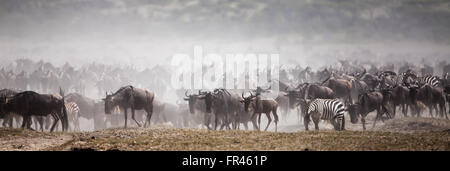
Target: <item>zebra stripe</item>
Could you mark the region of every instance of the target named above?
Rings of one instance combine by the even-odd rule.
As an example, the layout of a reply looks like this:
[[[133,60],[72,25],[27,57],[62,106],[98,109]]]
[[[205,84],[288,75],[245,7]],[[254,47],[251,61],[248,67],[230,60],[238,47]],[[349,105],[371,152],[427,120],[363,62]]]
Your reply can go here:
[[[65,104],[65,106],[67,111],[68,119],[69,117],[69,122],[72,122],[73,128],[73,130],[80,130],[79,125],[79,106],[74,102],[69,102]]]
[[[418,79],[419,83],[427,85],[427,84],[434,87],[438,86],[439,82],[439,78],[438,78],[435,76],[426,76],[422,77],[419,77]]]
[[[339,122],[337,122],[341,124],[341,129],[343,129],[344,125],[343,121],[344,119],[344,115],[345,107],[343,103],[337,99],[315,99],[309,105],[307,114],[309,115],[313,112],[317,112],[319,114],[319,118],[323,120],[332,120],[336,118]]]

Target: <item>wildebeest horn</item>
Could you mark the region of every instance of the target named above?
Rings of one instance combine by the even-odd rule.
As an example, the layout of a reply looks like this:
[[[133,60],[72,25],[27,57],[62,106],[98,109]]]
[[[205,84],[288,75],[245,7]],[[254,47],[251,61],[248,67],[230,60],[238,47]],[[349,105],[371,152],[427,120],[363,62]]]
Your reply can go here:
[[[106,90],[105,93],[106,97],[108,94]]]
[[[188,97],[191,95],[187,95],[188,90],[185,91],[185,96]]]
[[[241,95],[243,99],[244,98],[245,100],[244,93],[243,91]]]

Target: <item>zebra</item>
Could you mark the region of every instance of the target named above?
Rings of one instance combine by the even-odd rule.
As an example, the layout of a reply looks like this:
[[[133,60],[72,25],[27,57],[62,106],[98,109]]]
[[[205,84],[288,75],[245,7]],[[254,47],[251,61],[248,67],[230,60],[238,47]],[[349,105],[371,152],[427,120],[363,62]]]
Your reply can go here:
[[[402,80],[403,84],[408,85],[412,83],[422,86],[423,85],[429,85],[433,87],[435,87],[439,86],[440,82],[440,78],[438,76],[428,75],[427,75],[420,77],[414,74],[409,72],[405,72],[400,75]]]
[[[439,77],[430,75],[426,75],[426,76],[416,78],[418,79],[416,80],[420,83],[418,84],[425,85],[429,85],[433,87],[437,87],[438,86],[440,82],[439,81]]]
[[[73,131],[80,131],[79,114],[79,110],[80,112],[79,106],[74,102],[69,102],[64,104],[66,108],[69,121],[70,122],[72,122],[73,127],[71,127],[69,128]]]
[[[320,119],[325,120],[329,120],[333,125],[336,131],[337,130],[345,130],[345,120],[344,116],[345,108],[344,104],[339,100],[337,99],[316,99],[308,102],[308,109],[306,114],[304,117],[304,122],[305,130],[309,130],[308,125],[310,121],[310,115],[313,120],[315,125],[315,130],[319,130],[318,124],[319,124]],[[335,119],[337,118],[338,122],[337,124]]]

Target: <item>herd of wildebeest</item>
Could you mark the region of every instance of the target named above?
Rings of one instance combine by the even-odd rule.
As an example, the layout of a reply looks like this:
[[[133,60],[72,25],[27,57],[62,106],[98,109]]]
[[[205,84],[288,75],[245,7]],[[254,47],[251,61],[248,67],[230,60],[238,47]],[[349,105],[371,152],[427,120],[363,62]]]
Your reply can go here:
[[[310,120],[314,121],[316,130],[320,120],[329,120],[336,130],[345,130],[344,117],[348,115],[352,124],[356,124],[360,119],[365,130],[366,116],[371,113],[375,113],[374,128],[377,120],[383,121],[396,117],[397,109],[405,116],[424,117],[423,112],[428,109],[428,116],[448,119],[447,110],[450,106],[449,96],[450,90],[450,64],[441,61],[433,67],[427,64],[397,63],[379,64],[368,62],[341,60],[334,66],[325,66],[314,71],[309,67],[303,68],[298,65],[289,68],[281,66],[279,79],[270,81],[278,85],[280,91],[273,91],[270,84],[251,90],[242,90],[219,88],[212,90],[171,90],[169,85],[170,69],[160,65],[141,71],[128,67],[117,67],[98,64],[87,65],[76,69],[68,64],[58,67],[41,61],[37,62],[26,59],[20,59],[0,70],[0,86],[5,89],[0,90],[0,119],[3,127],[18,127],[43,131],[56,129],[80,131],[80,118],[94,119],[94,129],[105,129],[108,123],[112,126],[122,125],[127,128],[128,109],[131,109],[131,122],[140,127],[148,127],[151,123],[168,122],[177,127],[201,127],[209,129],[240,129],[242,124],[247,130],[250,122],[255,130],[260,130],[261,117],[264,113],[268,122],[264,128],[265,132],[273,121],[276,132],[279,118],[285,119],[291,114],[296,114],[299,121],[303,120],[303,124],[307,131]],[[90,98],[95,95],[86,94],[85,87],[96,87],[97,92],[116,91],[104,94],[99,98]],[[178,96],[176,103],[165,102],[161,99],[171,91]],[[439,75],[434,73],[443,71]]]

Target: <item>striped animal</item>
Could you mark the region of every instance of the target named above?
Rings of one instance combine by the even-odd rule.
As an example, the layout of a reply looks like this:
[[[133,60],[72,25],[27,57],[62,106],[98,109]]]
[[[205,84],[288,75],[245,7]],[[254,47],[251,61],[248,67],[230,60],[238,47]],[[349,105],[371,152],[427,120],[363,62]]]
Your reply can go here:
[[[345,122],[344,115],[345,107],[343,103],[337,99],[316,99],[309,102],[308,109],[306,114],[304,117],[304,121],[305,129],[309,131],[308,125],[310,121],[310,116],[313,120],[315,125],[315,130],[319,130],[318,124],[321,119],[324,120],[329,120],[333,125],[336,131],[337,130],[344,130],[345,128]],[[336,121],[337,118],[337,123]]]
[[[433,87],[435,87],[439,85],[439,78],[437,76],[427,75],[428,76],[418,77],[417,80],[418,81],[420,85],[429,85]]]
[[[72,124],[69,129],[73,131],[80,131],[79,116],[79,112],[80,110],[78,106],[75,102],[67,102],[69,103],[65,103],[69,120],[69,122],[72,122]]]

